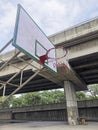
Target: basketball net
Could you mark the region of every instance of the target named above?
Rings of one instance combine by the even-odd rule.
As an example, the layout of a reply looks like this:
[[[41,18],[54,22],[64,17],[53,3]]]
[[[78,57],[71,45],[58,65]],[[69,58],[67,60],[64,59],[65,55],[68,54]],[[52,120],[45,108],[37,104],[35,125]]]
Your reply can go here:
[[[46,53],[45,55],[43,55],[39,57],[40,63],[40,64],[44,65],[46,60],[48,59],[48,57]]]
[[[46,54],[43,55],[39,57],[40,64],[43,65],[45,64],[46,60],[49,60],[49,62],[54,62],[52,61],[56,60],[56,66],[59,68],[66,67],[70,68],[69,67],[68,61],[66,55],[67,57],[68,51],[69,50],[67,50],[63,47],[55,47],[57,48],[52,48],[47,51]],[[49,57],[49,53],[53,50],[55,49],[56,54],[56,58]]]

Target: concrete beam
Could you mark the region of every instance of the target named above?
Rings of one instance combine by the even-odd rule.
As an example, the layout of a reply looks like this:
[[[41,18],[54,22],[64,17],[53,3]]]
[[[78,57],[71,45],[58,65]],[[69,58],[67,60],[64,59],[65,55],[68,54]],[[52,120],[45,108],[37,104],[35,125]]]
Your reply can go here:
[[[86,70],[82,72],[79,73],[82,75],[87,75],[94,74],[98,73],[98,69],[94,69],[92,70],[87,70],[86,72]]]
[[[77,45],[77,46],[70,47],[68,50],[70,50],[67,52],[69,52],[67,57],[69,60],[72,59],[79,57],[85,56],[90,54],[97,53],[98,53],[98,39],[90,41]]]
[[[71,39],[79,38],[85,36],[89,34],[91,34],[98,31],[98,19],[94,19],[94,20],[89,21],[79,25],[77,25],[73,27],[58,33],[50,36],[49,38],[55,45],[64,43],[67,44],[67,43],[65,42],[67,42],[73,40]],[[72,43],[68,43],[69,45],[73,44],[73,42]]]
[[[76,70],[81,69],[94,66],[98,66],[98,62],[92,62],[94,63],[89,63],[78,65],[73,68]]]

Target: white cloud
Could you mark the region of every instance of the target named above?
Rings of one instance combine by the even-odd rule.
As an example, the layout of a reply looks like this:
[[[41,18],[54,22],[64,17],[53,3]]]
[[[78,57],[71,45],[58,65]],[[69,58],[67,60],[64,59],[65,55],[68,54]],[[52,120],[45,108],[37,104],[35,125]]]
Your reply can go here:
[[[44,1],[36,0],[34,3],[34,0],[30,1],[32,0],[25,1],[27,0],[23,0],[24,6],[26,6],[27,10],[29,10],[29,11],[31,15],[38,24],[45,32],[45,33],[49,34],[54,33],[65,28],[69,26],[71,21],[73,18],[73,17],[77,16],[77,15],[79,12],[79,8],[76,4],[75,6],[76,1],[75,3],[73,2],[68,2],[68,0],[42,0]],[[74,10],[73,8],[73,4],[75,5]]]
[[[1,42],[7,38],[9,34],[9,33],[12,29],[14,25],[16,13],[16,9],[15,8],[10,2],[6,2],[6,5],[4,1],[0,1],[0,7],[1,5],[0,14],[0,42]]]
[[[48,35],[52,34],[61,30],[63,30],[68,27],[72,26],[83,21],[93,17],[98,16],[98,7],[97,0],[58,0],[0,0],[0,46],[2,45],[1,42],[3,42],[11,38],[13,35],[14,26],[16,14],[17,4],[18,3],[22,4],[22,5],[27,11],[35,21],[41,27],[44,32]]]

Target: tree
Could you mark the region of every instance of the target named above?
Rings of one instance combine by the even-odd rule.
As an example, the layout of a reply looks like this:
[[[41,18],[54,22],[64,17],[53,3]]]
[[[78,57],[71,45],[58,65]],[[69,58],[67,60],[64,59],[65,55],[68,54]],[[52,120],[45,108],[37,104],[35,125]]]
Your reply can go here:
[[[56,90],[53,90],[49,91],[45,91],[41,93],[41,104],[45,104],[54,103],[65,102],[65,100],[64,91]]]
[[[11,100],[12,107],[20,107],[25,106],[23,102],[23,98],[21,96],[19,97],[14,97],[12,101]]]
[[[98,84],[94,84],[96,85],[92,85],[88,86],[88,89],[91,94],[90,98],[91,97],[94,98],[98,98]]]
[[[49,91],[34,92],[23,94],[19,97],[13,96],[5,102],[6,103],[1,106],[4,108],[13,106],[11,107],[21,107],[26,106],[39,105],[44,104],[55,103],[59,103],[67,101],[65,99],[64,91],[58,90],[47,90]],[[76,93],[77,99],[78,101],[83,100],[84,100],[88,99],[86,93],[84,92],[78,92]],[[93,86],[92,88],[94,89],[92,91],[94,96],[96,93],[96,97],[98,93],[97,93],[98,91],[97,86]],[[93,98],[91,96],[93,95],[89,96],[89,99]],[[97,91],[94,91],[95,90]]]
[[[39,92],[33,92],[31,93],[23,94],[23,96],[22,96],[24,104],[28,106],[29,105],[35,105],[33,104],[37,105],[35,104],[40,104],[41,99],[40,94]]]
[[[2,100],[3,102],[3,97],[0,97],[0,108],[10,108],[11,104],[12,101],[14,96],[12,96],[3,103]]]
[[[76,92],[76,96],[78,101],[85,100],[87,99],[86,94],[83,92]]]
[[[23,96],[17,97],[19,98],[14,97],[11,103],[13,107],[17,107],[28,106],[36,105],[45,104],[54,103],[65,102],[65,100],[64,91],[56,90],[50,90],[52,91],[48,90],[50,91],[35,92],[28,93],[21,95]]]

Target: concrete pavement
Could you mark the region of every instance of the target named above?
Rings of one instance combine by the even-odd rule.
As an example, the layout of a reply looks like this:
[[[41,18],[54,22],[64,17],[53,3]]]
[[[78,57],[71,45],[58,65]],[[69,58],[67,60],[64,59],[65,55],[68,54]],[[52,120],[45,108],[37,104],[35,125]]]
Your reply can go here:
[[[46,122],[48,121],[40,122],[34,122],[36,121],[32,122],[31,121],[29,122],[11,123],[0,123],[0,130],[18,130],[16,129],[21,130],[94,130],[92,129],[97,130],[98,128],[98,122],[88,122],[88,123],[87,125],[83,125],[71,126],[67,125],[67,123],[63,122]]]

